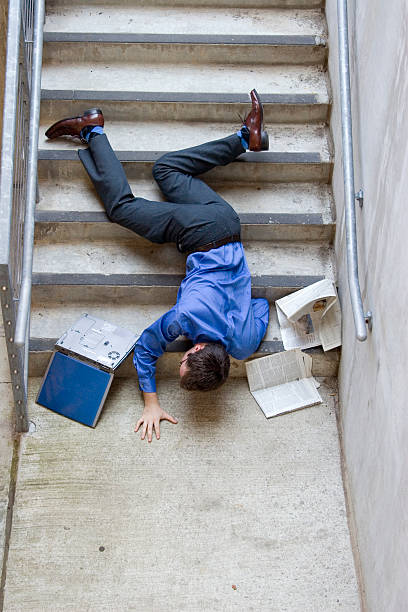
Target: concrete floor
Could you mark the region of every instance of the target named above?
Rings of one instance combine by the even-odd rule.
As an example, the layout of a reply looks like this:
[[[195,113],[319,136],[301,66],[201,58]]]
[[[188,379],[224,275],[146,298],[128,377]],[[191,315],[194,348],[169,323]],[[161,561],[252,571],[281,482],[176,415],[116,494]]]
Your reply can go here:
[[[232,380],[215,394],[191,394],[181,391],[176,380],[162,380],[159,387],[163,406],[180,420],[178,425],[163,424],[161,441],[144,442],[132,431],[142,407],[135,379],[115,380],[105,408],[95,431],[74,423],[30,402],[30,413],[37,430],[22,437],[21,452],[3,612],[168,611],[260,610],[281,612],[359,610],[359,600],[348,532],[341,475],[333,390],[329,384],[322,384],[323,404],[267,421],[248,392],[246,380]],[[31,397],[35,395],[40,380],[31,379]]]
[[[0,560],[2,563],[7,538],[9,497],[10,483],[13,459],[14,441],[14,433],[12,393],[4,335],[4,330],[2,320],[0,323]],[[0,611],[1,609],[1,592],[0,590]]]

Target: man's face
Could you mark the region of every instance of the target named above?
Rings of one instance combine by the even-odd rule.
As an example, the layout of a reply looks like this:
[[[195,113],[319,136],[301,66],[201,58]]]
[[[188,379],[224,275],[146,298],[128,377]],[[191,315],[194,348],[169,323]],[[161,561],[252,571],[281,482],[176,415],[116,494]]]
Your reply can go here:
[[[188,371],[187,362],[188,355],[192,353],[196,352],[200,350],[206,346],[206,343],[198,343],[200,344],[195,344],[192,348],[185,352],[180,362],[180,367],[179,374],[180,372],[180,377],[183,377],[186,372]]]

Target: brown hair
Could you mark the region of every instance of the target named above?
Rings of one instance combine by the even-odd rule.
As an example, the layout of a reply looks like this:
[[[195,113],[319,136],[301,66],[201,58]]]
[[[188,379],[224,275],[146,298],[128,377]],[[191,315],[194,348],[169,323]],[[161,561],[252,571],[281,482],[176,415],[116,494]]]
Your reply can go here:
[[[220,387],[227,379],[230,367],[230,358],[224,347],[220,344],[214,343],[208,343],[200,350],[189,354],[186,363],[188,369],[182,377],[180,381],[180,385],[183,389],[192,390],[208,391]]]

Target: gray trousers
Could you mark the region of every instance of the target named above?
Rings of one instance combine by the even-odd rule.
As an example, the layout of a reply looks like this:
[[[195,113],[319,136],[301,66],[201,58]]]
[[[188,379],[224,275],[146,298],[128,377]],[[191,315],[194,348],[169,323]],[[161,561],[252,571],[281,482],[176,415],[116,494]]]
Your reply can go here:
[[[196,176],[218,166],[223,166],[233,161],[244,152],[240,139],[236,134],[191,148],[165,154],[154,164],[153,175],[168,202],[158,202],[135,197],[132,193],[122,165],[117,158],[105,134],[93,134],[90,139],[88,149],[78,151],[80,159],[92,181],[111,221],[118,223],[155,243],[174,242],[180,252],[193,252],[195,248],[235,235],[240,235],[240,220],[234,209],[213,190]]]

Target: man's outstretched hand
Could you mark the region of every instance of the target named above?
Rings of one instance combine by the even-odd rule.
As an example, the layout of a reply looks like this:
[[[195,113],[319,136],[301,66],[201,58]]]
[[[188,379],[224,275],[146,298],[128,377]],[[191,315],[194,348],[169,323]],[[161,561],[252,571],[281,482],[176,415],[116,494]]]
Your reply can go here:
[[[144,440],[147,432],[148,443],[152,441],[153,429],[155,430],[156,438],[160,438],[160,420],[166,420],[174,424],[178,423],[177,419],[176,419],[161,409],[158,399],[157,393],[151,393],[143,392],[145,407],[142,415],[135,427],[135,431],[136,433],[143,424],[141,439]]]

